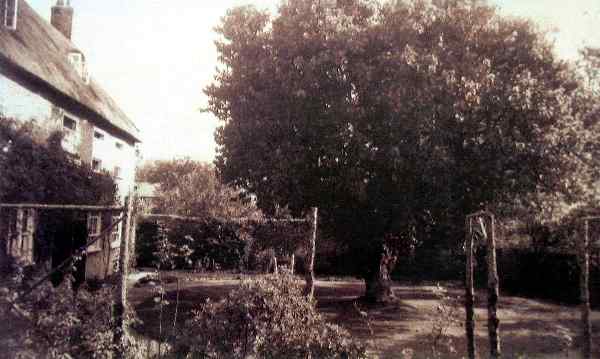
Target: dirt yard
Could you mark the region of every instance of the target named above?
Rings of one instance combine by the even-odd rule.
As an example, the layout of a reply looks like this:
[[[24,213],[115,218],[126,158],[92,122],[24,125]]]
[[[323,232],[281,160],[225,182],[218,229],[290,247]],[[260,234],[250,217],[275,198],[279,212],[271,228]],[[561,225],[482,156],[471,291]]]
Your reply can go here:
[[[343,326],[368,344],[370,354],[376,358],[403,358],[403,354],[414,353],[414,358],[423,358],[431,354],[431,334],[434,323],[448,323],[446,338],[452,341],[451,345],[439,345],[443,358],[460,358],[466,355],[466,344],[464,332],[464,311],[462,305],[462,290],[459,286],[446,283],[450,297],[454,297],[456,322],[449,321],[439,314],[440,297],[436,295],[435,286],[398,284],[393,288],[399,302],[390,306],[367,307],[359,305],[359,309],[368,315],[360,314],[354,304],[365,288],[361,281],[348,280],[344,281],[316,281],[316,294],[319,310],[331,321]],[[508,296],[503,296],[500,301],[499,310],[502,350],[505,358],[516,358],[523,355],[528,358],[577,358],[579,314],[578,307],[564,306],[541,301]],[[166,280],[167,298],[171,303],[163,313],[163,323],[172,323],[177,290],[177,281],[174,277],[179,277],[179,318],[188,317],[186,313],[200,305],[208,298],[219,299],[239,284],[239,279],[219,279],[179,273],[167,275],[170,280]],[[141,328],[147,335],[156,337],[159,319],[158,310],[153,300],[155,291],[151,285],[132,286],[130,293],[130,300],[139,316],[145,322]],[[477,348],[482,358],[488,357],[485,292],[477,292],[476,331]],[[594,342],[600,344],[600,311],[594,311],[592,315]],[[568,337],[573,338],[572,350],[565,352]],[[600,358],[600,346],[596,345],[594,357]]]

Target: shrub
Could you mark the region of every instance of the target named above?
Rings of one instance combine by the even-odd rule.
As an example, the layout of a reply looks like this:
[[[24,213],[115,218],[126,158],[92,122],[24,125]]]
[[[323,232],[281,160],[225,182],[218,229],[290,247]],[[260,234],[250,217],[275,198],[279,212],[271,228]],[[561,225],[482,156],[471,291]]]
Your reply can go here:
[[[500,280],[500,289],[504,292],[534,298],[548,299],[562,303],[573,304],[578,304],[580,300],[579,293],[579,281],[580,271],[576,254],[556,252],[548,250],[541,251],[529,248],[500,248],[497,252],[498,268]],[[590,299],[592,307],[597,308],[600,304],[600,298],[598,288],[600,288],[600,265],[594,261],[590,262]],[[484,286],[487,280],[486,257],[486,251],[483,247],[477,254],[476,278],[480,285]]]
[[[300,284],[287,274],[281,274],[245,282],[221,301],[216,303],[207,301],[187,324],[178,350],[190,355],[211,358],[223,357],[232,358],[305,358],[309,355],[316,358],[337,358],[341,357],[358,358],[365,358],[365,347],[353,340],[346,330],[338,326],[326,322],[316,310],[314,302],[303,296]]]
[[[224,223],[215,219],[207,219],[201,222],[194,222],[179,220],[164,220],[157,221],[144,221],[138,224],[136,246],[137,265],[141,267],[154,267],[160,260],[157,256],[160,250],[161,243],[166,240],[166,245],[171,248],[170,254],[172,261],[172,267],[178,269],[191,269],[200,266],[204,269],[214,269],[218,267],[222,269],[238,269],[241,263],[245,244],[238,234],[238,226],[230,223]]]
[[[104,288],[93,291],[84,285],[75,292],[71,286],[72,280],[65,280],[55,289],[48,281],[26,297],[22,298],[17,295],[25,289],[38,278],[30,269],[23,270],[19,265],[11,264],[11,268],[5,273],[0,288],[0,314],[4,321],[4,328],[0,329],[0,346],[8,357],[34,358],[38,357],[57,358],[83,357],[96,358],[110,358],[112,354],[111,303],[111,289]]]

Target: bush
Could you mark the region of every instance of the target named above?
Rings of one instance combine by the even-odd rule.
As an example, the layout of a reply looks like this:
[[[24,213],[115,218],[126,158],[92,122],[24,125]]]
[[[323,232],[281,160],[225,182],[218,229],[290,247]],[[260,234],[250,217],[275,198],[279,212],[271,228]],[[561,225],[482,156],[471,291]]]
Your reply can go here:
[[[503,292],[535,298],[546,299],[568,304],[576,304],[580,303],[579,290],[579,281],[580,271],[576,255],[545,250],[541,251],[528,248],[497,249],[497,259],[500,282],[500,288]],[[596,308],[600,306],[600,264],[591,260],[590,271],[590,301],[592,306]],[[487,269],[485,260],[486,252],[484,247],[477,252],[477,268],[476,277],[479,284],[484,287],[487,279]]]
[[[238,234],[238,229],[236,225],[219,221],[215,219],[207,219],[202,222],[194,222],[179,220],[164,220],[157,221],[144,221],[138,224],[136,246],[137,266],[142,267],[155,267],[159,259],[157,255],[160,250],[161,241],[167,240],[168,247],[172,249],[169,254],[172,259],[173,269],[217,269],[236,269],[240,267],[243,257],[245,243]]]
[[[219,303],[207,302],[186,325],[179,347],[180,354],[211,358],[223,357],[230,358],[305,358],[311,355],[315,358],[365,358],[365,348],[351,338],[350,334],[339,326],[327,323],[316,310],[313,302],[302,295],[302,287],[289,274],[282,274],[245,282]]]
[[[9,269],[3,273],[2,284],[0,288],[0,315],[5,323],[0,330],[0,345],[3,349],[2,355],[9,357],[34,358],[38,357],[53,358],[110,358],[112,354],[111,299],[111,290],[106,288],[93,291],[85,286],[75,291],[71,287],[72,280],[65,280],[55,289],[48,281],[24,298],[19,298],[16,294],[21,292],[38,278],[31,268],[24,269],[18,265],[11,264]]]

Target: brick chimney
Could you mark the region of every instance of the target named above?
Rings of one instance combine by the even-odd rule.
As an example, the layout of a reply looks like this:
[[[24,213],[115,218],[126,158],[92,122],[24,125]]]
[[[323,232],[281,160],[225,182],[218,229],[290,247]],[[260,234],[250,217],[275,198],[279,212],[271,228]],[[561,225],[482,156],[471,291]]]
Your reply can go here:
[[[51,8],[51,24],[59,31],[68,39],[70,40],[72,35],[73,13],[73,9],[70,5],[70,0],[57,0],[56,5]]]

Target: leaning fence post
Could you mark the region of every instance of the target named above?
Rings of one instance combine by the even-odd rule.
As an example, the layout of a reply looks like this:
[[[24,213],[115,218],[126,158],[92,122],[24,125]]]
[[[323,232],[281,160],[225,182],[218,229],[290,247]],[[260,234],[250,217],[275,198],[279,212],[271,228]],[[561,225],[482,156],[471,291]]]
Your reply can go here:
[[[499,320],[497,314],[497,306],[499,298],[499,280],[497,268],[496,248],[495,227],[495,218],[493,214],[490,214],[490,234],[487,239],[488,239],[487,259],[488,263],[488,328],[490,344],[490,352],[491,358],[499,358],[501,354],[499,334]]]
[[[469,359],[475,359],[475,346],[474,331],[475,327],[474,318],[474,300],[473,277],[473,238],[471,224],[471,218],[467,216],[465,223],[465,241],[466,263],[465,302],[466,322],[465,324]]]
[[[583,240],[580,247],[579,259],[580,267],[580,289],[581,311],[583,350],[583,359],[591,359],[591,349],[592,345],[591,336],[590,305],[589,282],[589,219],[584,219],[584,233]]]
[[[312,299],[314,295],[314,264],[316,248],[317,227],[318,215],[318,208],[313,207],[311,212],[312,212],[310,217],[311,223],[311,229],[308,247],[307,260],[306,282],[305,293],[308,298]]]
[[[131,190],[129,196],[126,200],[125,227],[122,233],[122,237],[120,245],[119,266],[118,278],[115,290],[115,298],[113,306],[114,332],[113,331],[114,358],[119,359],[125,356],[125,339],[126,330],[125,313],[127,302],[127,283],[129,259],[129,240],[131,233],[131,225],[133,221],[133,205],[134,201],[133,194]]]

